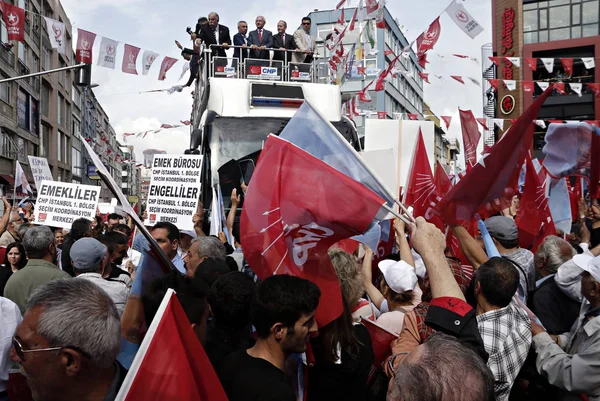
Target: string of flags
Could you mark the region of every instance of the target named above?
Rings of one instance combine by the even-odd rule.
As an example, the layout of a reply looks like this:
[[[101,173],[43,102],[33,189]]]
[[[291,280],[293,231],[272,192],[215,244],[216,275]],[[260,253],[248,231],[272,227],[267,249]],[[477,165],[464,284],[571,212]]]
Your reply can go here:
[[[527,64],[532,71],[537,71],[539,60],[548,71],[549,73],[553,72],[555,66],[560,64],[568,69],[574,65],[584,65],[586,69],[591,69],[595,68],[596,59],[600,59],[600,57],[562,58],[564,57],[554,58],[517,57],[487,57],[490,61],[499,66],[501,61],[508,62],[520,69],[521,65]],[[437,57],[445,61],[447,56],[472,61],[478,64],[481,62],[481,58],[462,54],[455,53],[449,54],[445,54],[433,52]]]
[[[0,6],[2,10],[2,14],[6,27],[9,41],[25,42],[25,34],[26,10],[15,5],[0,1]],[[40,15],[45,21],[51,46],[63,55],[72,49],[67,49],[66,30],[65,23]],[[76,47],[76,60],[81,63],[92,64],[93,60],[92,52],[97,37],[94,33],[78,28],[78,35]],[[106,37],[102,37],[97,65],[115,70],[117,49],[120,42]],[[124,44],[124,51],[121,66],[121,72],[129,74],[138,75],[137,61],[142,49],[128,44]],[[160,54],[146,49],[142,54],[142,75],[147,75]],[[162,59],[158,76],[159,81],[165,80],[166,74],[178,60],[167,56]]]
[[[135,136],[137,138],[144,138],[150,133],[155,134],[160,132],[163,130],[179,128],[192,125],[189,120],[183,120],[179,122],[182,124],[162,124],[158,129],[152,130],[142,131],[144,132],[131,133],[127,132],[122,134],[125,142],[127,142],[127,138]]]

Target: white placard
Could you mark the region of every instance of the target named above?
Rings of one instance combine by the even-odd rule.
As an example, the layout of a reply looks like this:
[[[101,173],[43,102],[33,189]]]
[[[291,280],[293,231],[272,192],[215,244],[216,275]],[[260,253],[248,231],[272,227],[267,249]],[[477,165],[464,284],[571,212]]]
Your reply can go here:
[[[72,222],[80,218],[85,218],[91,221],[95,218],[101,187],[43,180],[38,188],[37,203],[35,207],[35,223],[41,225],[71,229]]]
[[[30,166],[36,187],[36,188],[40,188],[42,181],[54,181],[48,162],[46,158],[40,157],[28,156]]]
[[[159,222],[168,222],[174,224],[181,230],[194,230],[194,225],[192,219],[197,209],[201,188],[200,173],[201,175],[202,155],[175,155],[155,154],[152,165],[152,172],[147,203],[147,219],[144,224],[152,226]]]

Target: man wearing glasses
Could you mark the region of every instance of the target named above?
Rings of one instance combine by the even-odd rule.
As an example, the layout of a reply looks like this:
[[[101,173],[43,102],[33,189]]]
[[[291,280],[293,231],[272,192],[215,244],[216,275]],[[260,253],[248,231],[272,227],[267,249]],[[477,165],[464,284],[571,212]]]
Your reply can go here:
[[[310,17],[304,17],[302,20],[302,26],[294,34],[294,40],[297,47],[301,52],[295,52],[293,56],[293,61],[296,63],[311,63],[313,60],[313,55],[316,49],[316,39],[311,33],[311,26],[312,22]]]
[[[114,400],[125,377],[126,371],[116,360],[120,347],[121,328],[118,314],[114,304],[102,289],[88,280],[58,280],[46,284],[38,288],[29,299],[23,320],[17,327],[12,343],[10,359],[17,364],[26,378],[34,400],[74,400],[91,399],[93,394],[97,400]]]

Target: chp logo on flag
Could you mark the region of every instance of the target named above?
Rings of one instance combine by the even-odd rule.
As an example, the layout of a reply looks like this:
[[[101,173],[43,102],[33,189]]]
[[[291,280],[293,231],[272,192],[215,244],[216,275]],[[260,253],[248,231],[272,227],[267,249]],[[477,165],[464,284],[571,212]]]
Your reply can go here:
[[[458,20],[464,23],[467,23],[469,20],[469,18],[466,13],[461,10],[458,10],[455,15]]]
[[[62,44],[62,38],[63,34],[62,27],[57,25],[58,24],[53,23],[52,26],[52,32],[53,30],[55,40],[58,44],[60,47]]]
[[[250,66],[249,67],[249,74],[254,75],[261,75],[261,68],[260,66],[252,65]]]
[[[152,224],[154,224],[156,221],[156,214],[150,214],[150,219],[149,219]]]

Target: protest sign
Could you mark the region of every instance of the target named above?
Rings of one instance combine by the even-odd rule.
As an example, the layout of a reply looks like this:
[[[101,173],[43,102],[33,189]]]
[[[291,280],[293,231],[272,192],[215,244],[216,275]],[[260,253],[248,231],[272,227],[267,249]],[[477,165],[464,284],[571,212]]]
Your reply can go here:
[[[28,156],[30,166],[36,187],[36,188],[40,188],[42,181],[54,181],[48,162],[46,158],[40,157]]]
[[[70,229],[72,224],[76,219],[83,218],[90,220],[94,219],[100,195],[100,187],[44,180],[41,183],[38,192],[38,198],[35,210],[35,220],[36,224]]]
[[[202,160],[202,156],[196,155],[175,155],[155,154],[152,165],[152,172],[147,204],[147,211],[148,217],[145,224],[152,226],[159,222],[169,222],[184,230],[194,230],[192,218],[196,212],[200,195],[201,183],[200,179]]]

